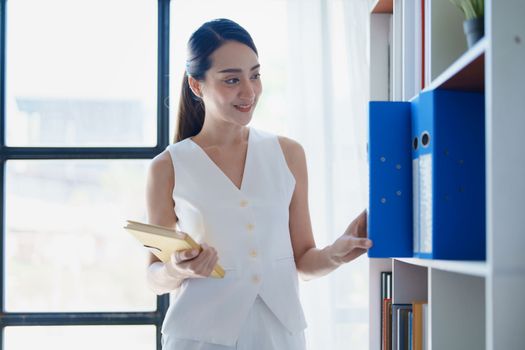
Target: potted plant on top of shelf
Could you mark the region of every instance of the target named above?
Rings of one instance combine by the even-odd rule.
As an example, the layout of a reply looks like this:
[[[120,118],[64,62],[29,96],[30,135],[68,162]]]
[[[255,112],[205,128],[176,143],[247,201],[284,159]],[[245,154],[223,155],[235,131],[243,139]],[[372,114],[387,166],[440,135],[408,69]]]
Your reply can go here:
[[[461,9],[465,16],[465,20],[463,24],[464,31],[467,38],[468,48],[472,47],[479,39],[483,37],[484,33],[484,0],[449,0],[454,4]]]

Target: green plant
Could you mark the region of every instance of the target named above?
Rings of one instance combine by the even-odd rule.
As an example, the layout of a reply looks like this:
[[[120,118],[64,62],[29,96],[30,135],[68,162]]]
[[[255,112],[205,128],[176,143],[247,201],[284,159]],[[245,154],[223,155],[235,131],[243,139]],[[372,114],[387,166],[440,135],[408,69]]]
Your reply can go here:
[[[484,0],[449,0],[454,4],[461,9],[465,16],[467,20],[484,16]]]

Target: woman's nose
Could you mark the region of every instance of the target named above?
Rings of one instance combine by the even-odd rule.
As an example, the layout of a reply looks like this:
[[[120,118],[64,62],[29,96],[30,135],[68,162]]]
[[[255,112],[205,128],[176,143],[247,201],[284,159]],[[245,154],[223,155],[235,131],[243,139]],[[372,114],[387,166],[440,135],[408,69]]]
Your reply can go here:
[[[241,83],[241,88],[239,93],[239,97],[250,101],[254,99],[255,95],[255,90],[253,86],[252,85],[251,81],[245,81]]]

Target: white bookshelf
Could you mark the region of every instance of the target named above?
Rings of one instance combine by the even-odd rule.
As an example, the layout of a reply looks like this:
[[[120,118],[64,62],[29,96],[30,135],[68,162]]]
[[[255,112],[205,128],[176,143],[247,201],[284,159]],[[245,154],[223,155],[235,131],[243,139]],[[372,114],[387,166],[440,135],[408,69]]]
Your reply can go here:
[[[392,13],[393,4],[393,0],[373,0],[371,1],[370,2],[370,12],[373,13]]]
[[[396,258],[395,260],[403,262],[412,265],[424,267],[442,271],[453,272],[468,275],[481,277],[485,277],[488,273],[487,263],[484,261],[461,261],[441,260],[429,259],[407,258]]]
[[[423,90],[433,90],[438,88],[473,91],[484,91],[485,76],[484,72],[485,60],[485,52],[487,48],[488,39],[484,37],[477,42],[473,47],[466,51],[447,68]]]
[[[429,326],[426,349],[439,350],[469,349],[504,350],[524,350],[525,338],[523,318],[525,314],[525,302],[523,296],[525,289],[525,218],[523,200],[525,196],[525,147],[522,141],[525,134],[525,19],[525,0],[485,0],[485,37],[468,50],[465,42],[458,41],[458,30],[462,30],[458,17],[451,15],[455,8],[448,0],[424,0],[429,4],[431,20],[430,31],[430,76],[424,89],[448,89],[470,91],[484,91],[485,97],[486,210],[487,261],[457,261],[410,258],[370,259],[370,331],[369,350],[380,350],[381,271],[392,271],[393,303],[406,303],[423,299],[428,301]],[[390,23],[397,2],[411,0],[370,0],[369,55],[370,100],[388,100],[394,82],[389,81]],[[461,31],[459,38],[465,40]]]

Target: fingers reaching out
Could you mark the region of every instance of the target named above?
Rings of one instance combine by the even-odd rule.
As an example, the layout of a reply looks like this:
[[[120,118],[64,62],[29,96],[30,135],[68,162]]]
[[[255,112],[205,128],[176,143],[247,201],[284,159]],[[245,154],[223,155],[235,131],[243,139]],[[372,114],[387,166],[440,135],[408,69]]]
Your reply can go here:
[[[365,209],[358,217],[357,236],[358,237],[367,237],[367,210]]]
[[[372,246],[372,242],[370,239],[366,238],[355,238],[354,241],[354,247],[357,248],[368,249]]]
[[[366,209],[362,212],[350,223],[345,232],[346,235],[350,235],[356,237],[366,238],[367,236],[367,211]]]

